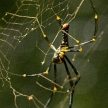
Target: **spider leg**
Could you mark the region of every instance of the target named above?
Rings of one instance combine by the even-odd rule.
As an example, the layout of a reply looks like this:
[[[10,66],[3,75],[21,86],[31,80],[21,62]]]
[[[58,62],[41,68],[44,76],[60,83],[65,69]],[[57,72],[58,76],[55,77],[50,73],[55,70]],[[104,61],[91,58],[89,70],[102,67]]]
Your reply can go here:
[[[49,74],[52,64],[52,61],[50,65],[46,70],[46,71],[41,73],[35,74],[23,74],[23,77],[34,77],[38,76],[45,75]]]
[[[96,38],[96,36],[98,28],[98,15],[96,11],[96,9],[92,1],[93,0],[89,0],[91,4],[94,14],[95,22],[95,29],[94,34],[94,38]]]
[[[75,75],[76,73],[75,82],[73,83],[73,87],[70,89],[74,89],[77,84],[79,81],[81,76],[80,75],[80,74],[72,63],[65,54],[64,57],[70,65],[74,71]]]
[[[70,61],[66,55],[64,55],[65,60],[64,58],[63,60],[65,67],[67,73],[69,77],[67,78],[69,78],[70,88],[67,92],[70,92],[70,97],[69,108],[72,108],[73,99],[74,89],[78,82],[79,82],[80,78],[80,74],[79,73],[74,66]],[[74,77],[75,81],[74,83],[72,80],[71,75],[67,66],[65,59],[67,60],[67,61],[70,65],[74,71],[76,75],[75,79]]]
[[[81,45],[79,46],[81,46],[85,45],[89,43],[95,42],[97,37],[96,35],[98,30],[98,15],[95,7],[92,1],[93,0],[89,0],[92,7],[94,13],[95,25],[94,35],[93,39],[89,40],[90,41],[83,42],[78,45],[74,45],[74,47]]]
[[[74,48],[74,46],[70,47],[68,47],[68,51],[66,52],[82,52],[82,47],[79,45],[78,44],[79,48],[75,49],[77,48],[73,49],[70,48]]]
[[[73,98],[74,90],[72,90],[70,94],[70,99],[69,104],[69,108],[72,108]]]
[[[95,25],[94,35],[93,39],[89,40],[92,42],[95,42],[97,37],[96,36],[98,29],[98,15],[95,7],[92,1],[93,0],[89,0],[90,2],[94,13]]]
[[[46,103],[45,107],[44,108],[48,107],[51,102],[54,95],[57,90],[57,86],[55,84],[54,86],[54,90],[51,95],[47,102]],[[57,83],[57,71],[56,64],[54,64],[54,82]]]
[[[74,48],[79,46],[82,47],[82,46],[87,44],[90,43],[95,42],[97,38],[96,33],[97,35],[98,27],[98,15],[95,7],[92,1],[93,0],[89,0],[93,10],[94,14],[95,23],[95,27],[93,28],[95,28],[94,33],[94,35],[92,39],[81,43],[78,43],[78,44],[71,47],[69,48]],[[70,52],[74,52],[72,49]],[[77,51],[79,50],[75,51],[75,52],[79,52]]]
[[[54,65],[54,82],[57,83],[57,68],[55,62]],[[55,84],[54,88],[57,89],[57,86]]]
[[[54,93],[55,92],[53,92],[47,102],[45,106],[43,107],[46,108],[47,108],[52,100]]]
[[[67,73],[70,85],[71,88],[73,85],[73,80],[72,82],[71,78],[72,80],[71,75],[67,66],[65,59],[63,59],[63,62]]]
[[[73,88],[74,84],[73,85],[73,81],[70,79],[72,79],[71,76],[71,75],[67,66],[65,59],[63,59],[63,62],[67,73],[70,85],[70,88]],[[74,89],[73,89],[70,91],[68,89],[67,93],[69,91],[70,93],[70,99],[69,104],[69,108],[72,108],[73,99]]]

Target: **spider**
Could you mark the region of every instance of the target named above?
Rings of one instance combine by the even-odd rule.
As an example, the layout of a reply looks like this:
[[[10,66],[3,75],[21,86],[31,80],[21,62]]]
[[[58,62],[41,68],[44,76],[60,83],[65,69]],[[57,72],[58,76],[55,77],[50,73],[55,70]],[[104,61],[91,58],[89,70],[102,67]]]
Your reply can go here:
[[[51,64],[49,66],[46,70],[45,72],[37,74],[27,75],[25,74],[23,75],[24,77],[29,76],[34,76],[45,75],[49,74],[50,70],[52,66],[53,63],[54,67],[54,75],[55,79],[54,81],[55,83],[53,91],[51,95],[47,101],[44,107],[44,108],[48,107],[52,100],[53,96],[56,92],[58,88],[57,87],[56,82],[57,84],[57,70],[56,66],[57,64],[61,64],[63,63],[66,70],[66,72],[68,76],[70,87],[67,91],[67,92],[71,94],[70,95],[69,108],[72,108],[73,100],[73,96],[75,87],[78,83],[80,79],[80,74],[72,63],[66,55],[65,53],[70,52],[81,52],[82,50],[82,46],[87,44],[90,43],[95,42],[97,37],[96,36],[98,28],[98,16],[94,5],[92,1],[93,0],[89,0],[92,7],[94,13],[95,25],[94,36],[91,40],[83,42],[84,43],[80,43],[79,40],[76,40],[77,45],[69,46],[68,39],[69,24],[68,23],[62,24],[62,20],[61,19],[57,14],[56,19],[58,21],[63,35],[62,36],[62,40],[58,48],[56,49],[54,45],[50,42],[46,34],[45,35],[41,27],[40,28],[43,34],[43,38],[46,40],[50,47],[50,48],[54,50],[54,54],[52,58]],[[73,81],[67,65],[66,61],[67,61],[73,70],[76,76],[75,79],[74,83]],[[39,24],[38,18],[37,21]],[[79,48],[76,48],[77,47]]]

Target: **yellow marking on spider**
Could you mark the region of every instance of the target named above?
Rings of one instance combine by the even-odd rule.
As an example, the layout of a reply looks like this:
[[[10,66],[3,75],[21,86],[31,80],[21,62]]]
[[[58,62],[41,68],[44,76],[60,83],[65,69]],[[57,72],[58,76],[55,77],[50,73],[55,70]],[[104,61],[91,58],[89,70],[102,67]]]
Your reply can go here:
[[[98,19],[98,15],[96,13],[95,15],[95,19]]]
[[[82,47],[80,46],[79,52],[82,52]]]
[[[63,47],[65,48],[62,48],[61,52],[69,52],[68,51],[68,47]],[[62,54],[64,53],[60,53]]]
[[[65,49],[63,50],[62,51],[66,53],[66,52],[70,51]]]
[[[95,42],[97,40],[93,38],[92,41]]]
[[[96,41],[96,36],[93,36],[95,37],[91,40],[94,42]]]
[[[44,33],[43,36],[45,39],[47,37]]]
[[[48,70],[46,70],[45,74],[49,74]]]
[[[79,44],[81,42],[78,40],[76,40],[76,43]]]
[[[77,76],[78,80],[81,76],[79,73]]]
[[[62,58],[64,57],[64,52],[60,52],[59,56]]]
[[[28,95],[28,100],[33,100],[33,95],[29,96]]]
[[[57,91],[57,87],[54,87],[54,91]]]
[[[50,42],[49,45],[50,47],[54,47],[53,46]]]
[[[28,75],[24,74],[23,73],[23,77],[26,77]]]

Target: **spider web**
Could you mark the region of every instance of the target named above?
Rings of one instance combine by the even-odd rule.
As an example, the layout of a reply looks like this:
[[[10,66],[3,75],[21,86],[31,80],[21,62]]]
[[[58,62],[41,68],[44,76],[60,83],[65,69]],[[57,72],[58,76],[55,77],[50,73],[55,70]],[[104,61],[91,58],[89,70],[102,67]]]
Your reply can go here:
[[[60,43],[62,38],[62,34],[59,29],[60,28],[56,18],[57,14],[62,19],[62,23],[68,22],[70,25],[70,29],[69,33],[70,35],[69,40],[70,46],[76,43],[74,38],[79,40],[83,42],[92,38],[93,34],[94,28],[93,16],[93,12],[91,7],[89,1],[81,0],[77,0],[77,2],[74,0],[58,0],[60,1],[54,0],[17,0],[15,4],[11,10],[7,12],[1,20],[0,35],[0,79],[1,85],[0,90],[1,94],[4,91],[9,90],[7,97],[13,104],[9,104],[9,108],[15,107],[18,108],[27,107],[38,108],[42,108],[49,97],[50,96],[53,84],[49,79],[54,80],[53,75],[53,69],[51,69],[51,75],[48,75],[48,80],[42,77],[30,77],[24,78],[23,75],[26,74],[34,74],[44,72],[50,64],[54,52],[50,48],[47,43],[42,36],[44,32],[49,39],[55,46],[57,48]],[[95,85],[96,80],[95,69],[89,62],[89,57],[87,57],[87,60],[83,60],[83,57],[87,55],[92,45],[91,45],[89,49],[85,47],[86,51],[82,54],[68,54],[69,58],[73,61],[77,68],[84,73],[92,68],[91,73],[85,74],[86,78],[90,77],[94,78],[92,85],[86,88],[86,92],[89,91],[92,86]],[[62,96],[58,94],[56,95],[62,100],[58,105],[58,100],[53,103],[51,107],[64,107],[68,106],[68,102],[69,96],[63,91],[67,90],[69,85],[66,82],[63,90],[60,90],[60,93],[65,94]],[[88,20],[83,21],[84,19],[90,17],[92,20],[89,22],[92,22],[90,26],[93,28],[90,32],[91,32],[89,36],[86,36],[86,32],[83,33],[83,27],[80,28],[79,26],[84,24]],[[64,78],[65,80],[67,76],[65,71],[61,76],[63,65],[57,67],[60,72],[58,74],[58,78],[61,85],[64,83]],[[88,10],[85,10],[84,3],[88,3]],[[38,82],[45,86],[41,87],[35,83]],[[84,80],[80,85],[83,89]],[[80,68],[82,61],[84,64]],[[80,87],[80,90],[83,94],[83,91]],[[80,19],[83,22],[79,22]],[[82,13],[84,17],[81,16]],[[72,69],[69,67],[70,71]],[[94,73],[93,75],[92,77],[92,73]],[[57,99],[55,96],[55,100]],[[60,103],[64,102],[64,104]],[[85,70],[82,69],[85,68]],[[86,64],[86,69],[85,67]],[[87,84],[88,85],[89,81]],[[42,87],[47,87],[45,88]]]

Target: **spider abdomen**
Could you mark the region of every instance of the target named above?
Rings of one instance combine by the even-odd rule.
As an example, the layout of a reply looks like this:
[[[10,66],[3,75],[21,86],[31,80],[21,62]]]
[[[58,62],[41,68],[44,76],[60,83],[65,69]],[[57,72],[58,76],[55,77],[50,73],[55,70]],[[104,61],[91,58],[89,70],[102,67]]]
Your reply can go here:
[[[67,23],[63,24],[62,28],[63,32],[63,33],[61,45],[61,47],[64,46],[62,47],[67,46],[68,46],[68,35],[67,34],[69,29],[69,25],[70,24]]]

